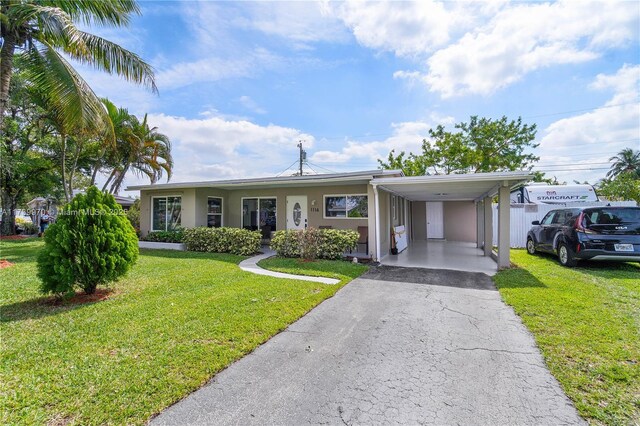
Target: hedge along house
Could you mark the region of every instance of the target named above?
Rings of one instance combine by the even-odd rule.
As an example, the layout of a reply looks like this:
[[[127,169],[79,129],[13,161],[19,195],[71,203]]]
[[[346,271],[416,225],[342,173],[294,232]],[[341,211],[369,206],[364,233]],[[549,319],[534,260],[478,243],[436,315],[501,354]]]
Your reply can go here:
[[[358,172],[265,178],[131,186],[126,190],[139,190],[141,202],[141,233],[170,230],[177,227],[220,226],[260,230],[267,239],[274,231],[289,229],[300,230],[308,227],[359,230],[364,238],[357,250],[384,264],[495,272],[496,266],[492,259],[492,197],[499,196],[499,237],[497,263],[500,268],[509,266],[509,196],[511,188],[529,180],[532,176],[527,172],[482,173],[470,174],[406,177],[398,170],[375,170]],[[397,255],[391,255],[392,231],[403,225],[408,248]]]

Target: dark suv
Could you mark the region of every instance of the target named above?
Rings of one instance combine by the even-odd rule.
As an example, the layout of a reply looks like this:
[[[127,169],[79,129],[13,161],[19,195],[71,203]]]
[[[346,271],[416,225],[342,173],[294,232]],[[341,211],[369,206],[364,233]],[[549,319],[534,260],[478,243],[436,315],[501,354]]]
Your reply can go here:
[[[589,208],[569,208],[553,210],[546,214],[542,221],[534,221],[527,237],[527,250],[529,254],[534,254],[539,251],[557,254],[560,263],[565,266],[575,266],[578,260],[585,259],[595,259],[625,261],[640,261],[640,207],[591,207]]]

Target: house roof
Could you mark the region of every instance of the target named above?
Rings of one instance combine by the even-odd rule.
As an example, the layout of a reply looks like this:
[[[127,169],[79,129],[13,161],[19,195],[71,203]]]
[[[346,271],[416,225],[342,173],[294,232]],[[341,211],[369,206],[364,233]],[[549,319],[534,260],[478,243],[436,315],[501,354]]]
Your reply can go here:
[[[533,179],[533,173],[526,171],[512,171],[510,172],[476,173],[466,174],[434,175],[374,179],[371,183],[387,191],[404,197],[412,201],[458,201],[473,200],[478,201],[485,197],[494,197],[501,186],[513,187]]]
[[[127,187],[125,190],[129,191],[136,190],[152,190],[175,189],[213,187],[222,189],[272,187],[279,187],[314,186],[332,184],[351,184],[368,183],[370,180],[382,177],[397,176],[403,176],[402,170],[382,170],[378,169],[374,170],[340,173],[294,176],[272,177],[244,179],[190,182],[143,185],[135,185]]]

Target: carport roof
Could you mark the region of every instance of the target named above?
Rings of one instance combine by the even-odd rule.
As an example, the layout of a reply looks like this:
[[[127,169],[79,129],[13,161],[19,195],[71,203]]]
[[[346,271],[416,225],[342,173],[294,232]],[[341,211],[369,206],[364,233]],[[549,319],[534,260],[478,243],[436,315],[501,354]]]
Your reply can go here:
[[[494,197],[502,185],[510,188],[533,179],[533,173],[526,171],[512,171],[510,172],[478,173],[466,174],[438,175],[399,177],[384,177],[371,180],[371,184],[379,188],[414,201],[456,201],[473,200],[478,201],[486,197]]]

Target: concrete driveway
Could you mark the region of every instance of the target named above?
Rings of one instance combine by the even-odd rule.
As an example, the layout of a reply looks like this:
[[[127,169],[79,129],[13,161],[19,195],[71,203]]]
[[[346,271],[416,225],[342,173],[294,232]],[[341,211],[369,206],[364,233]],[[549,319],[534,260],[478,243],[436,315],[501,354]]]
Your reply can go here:
[[[480,273],[388,267],[379,267],[351,283],[280,334],[219,374],[207,385],[165,411],[152,421],[152,425],[217,424],[270,424],[289,425],[312,424],[480,424],[503,425],[580,424],[584,423],[547,369],[532,337],[512,310],[503,303],[490,278]]]

